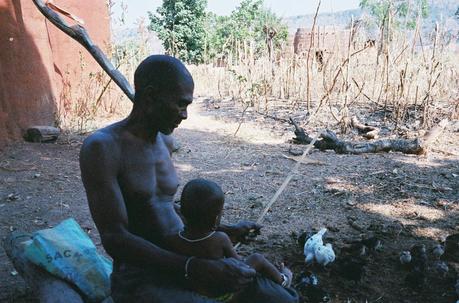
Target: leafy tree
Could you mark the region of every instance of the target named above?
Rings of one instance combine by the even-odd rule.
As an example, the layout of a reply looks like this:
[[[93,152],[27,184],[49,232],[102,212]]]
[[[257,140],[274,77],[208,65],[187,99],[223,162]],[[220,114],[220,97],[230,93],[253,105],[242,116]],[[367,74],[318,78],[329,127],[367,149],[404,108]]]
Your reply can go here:
[[[175,56],[189,63],[199,63],[203,61],[203,57],[205,44],[206,34],[205,28],[206,20],[206,14],[205,10],[207,5],[207,0],[163,0],[163,4],[157,10],[156,14],[149,12],[150,24],[150,29],[157,32],[159,38],[162,42],[165,49],[168,54]]]
[[[406,27],[411,28],[415,27],[417,18],[420,14],[425,19],[429,13],[429,7],[428,0],[360,0],[360,7],[365,10],[368,10],[371,15],[375,18],[377,23],[380,24],[387,21],[389,14],[393,19],[394,25],[397,26],[405,25],[405,19],[406,21]]]
[[[234,37],[233,30],[236,26],[234,20],[232,20],[230,16],[218,16],[209,12],[206,29],[208,39],[207,52],[209,58],[227,55],[232,38]]]
[[[241,45],[244,41],[248,44],[252,44],[255,48],[255,55],[261,55],[266,51],[271,52],[286,40],[288,32],[287,27],[273,12],[263,6],[263,0],[243,0],[240,5],[234,10],[230,16],[217,16],[213,14],[208,15],[209,57],[224,56],[230,52],[234,52],[235,44],[238,41]]]

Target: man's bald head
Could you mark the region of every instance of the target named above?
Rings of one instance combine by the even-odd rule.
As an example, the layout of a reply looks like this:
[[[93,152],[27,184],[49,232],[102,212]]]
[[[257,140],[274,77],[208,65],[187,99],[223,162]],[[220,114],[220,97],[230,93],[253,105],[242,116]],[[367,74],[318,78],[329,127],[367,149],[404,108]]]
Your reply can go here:
[[[194,83],[191,75],[187,69],[181,61],[173,57],[165,55],[151,55],[141,62],[137,68],[134,75],[135,97],[136,102],[140,100],[146,88],[149,86],[153,87],[155,91],[163,93],[172,92],[177,89],[181,85],[190,85],[194,88]]]
[[[135,90],[135,100],[133,108],[129,118],[131,123],[135,121],[155,138],[157,131],[167,135],[173,132],[183,120],[187,118],[187,107],[193,102],[194,83],[191,75],[182,62],[176,58],[164,55],[152,55],[141,62],[135,72],[134,78]]]

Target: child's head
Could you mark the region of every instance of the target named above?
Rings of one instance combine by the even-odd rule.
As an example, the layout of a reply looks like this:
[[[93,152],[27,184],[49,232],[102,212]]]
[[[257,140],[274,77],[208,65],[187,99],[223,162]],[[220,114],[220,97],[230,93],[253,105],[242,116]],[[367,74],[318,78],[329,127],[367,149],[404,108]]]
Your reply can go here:
[[[194,228],[202,230],[214,230],[219,223],[224,202],[224,194],[221,188],[214,182],[203,179],[195,179],[188,182],[183,189],[181,196],[181,212],[186,221],[186,226],[190,228]]]

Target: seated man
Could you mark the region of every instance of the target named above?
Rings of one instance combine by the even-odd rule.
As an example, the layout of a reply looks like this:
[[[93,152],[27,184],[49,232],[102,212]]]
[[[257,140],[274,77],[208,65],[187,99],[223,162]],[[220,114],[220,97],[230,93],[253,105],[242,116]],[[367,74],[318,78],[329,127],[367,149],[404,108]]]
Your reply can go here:
[[[112,275],[112,297],[115,302],[178,302],[182,303],[217,302],[184,289],[185,273],[193,279],[193,283],[222,292],[243,291],[247,302],[279,303],[299,301],[296,297],[284,296],[283,288],[276,289],[264,287],[263,281],[257,278],[255,270],[236,258],[214,260],[202,258],[189,258],[165,249],[164,238],[183,230],[183,224],[174,207],[173,198],[179,185],[177,174],[172,163],[166,137],[186,118],[188,105],[193,101],[194,81],[184,65],[177,59],[162,55],[147,57],[139,66],[134,74],[135,100],[132,111],[126,119],[99,130],[86,139],[80,152],[80,165],[83,183],[86,190],[90,210],[100,234],[104,248],[114,261],[114,269]],[[246,235],[249,230],[260,228],[251,223],[243,222],[236,225],[219,227],[235,240]]]

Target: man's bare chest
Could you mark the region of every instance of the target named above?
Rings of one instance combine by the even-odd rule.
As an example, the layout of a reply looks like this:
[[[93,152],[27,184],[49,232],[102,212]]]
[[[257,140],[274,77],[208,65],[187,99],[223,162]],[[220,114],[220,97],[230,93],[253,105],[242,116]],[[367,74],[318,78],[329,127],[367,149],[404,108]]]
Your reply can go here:
[[[119,179],[124,196],[134,197],[138,201],[151,201],[156,199],[160,199],[173,196],[176,192],[179,184],[178,177],[167,149],[157,148],[152,149],[142,149],[132,150],[124,156],[121,172]]]

